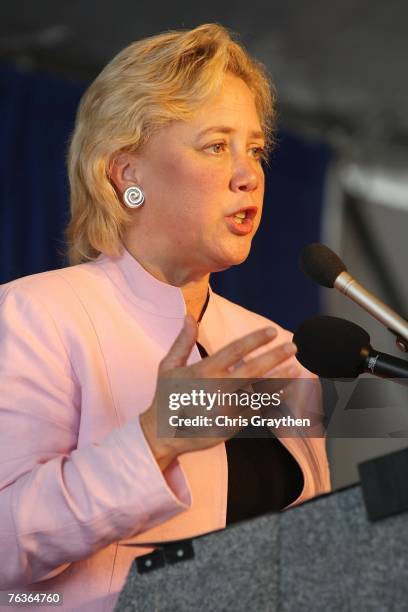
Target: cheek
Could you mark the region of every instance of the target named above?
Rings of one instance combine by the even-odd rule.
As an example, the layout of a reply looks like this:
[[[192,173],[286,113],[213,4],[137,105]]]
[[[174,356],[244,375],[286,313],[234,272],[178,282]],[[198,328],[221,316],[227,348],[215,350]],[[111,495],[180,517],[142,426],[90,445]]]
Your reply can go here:
[[[192,160],[187,160],[178,167],[174,167],[174,173],[178,175],[179,184],[183,185],[187,188],[203,192],[212,190],[216,188],[219,189],[225,186],[225,182],[228,187],[228,181],[225,170],[224,171],[220,168],[217,168],[216,164],[199,162]]]
[[[199,164],[191,160],[175,161],[167,164],[161,177],[168,177],[163,186],[162,195],[165,201],[169,199],[173,200],[177,199],[177,208],[184,218],[189,217],[197,218],[206,215],[207,218],[221,208],[221,195],[228,186],[228,179],[222,172],[214,170],[214,165]]]
[[[258,188],[257,191],[256,196],[257,204],[259,207],[259,211],[262,212],[263,204],[264,200],[265,184],[265,177],[263,171],[262,171],[259,176]]]
[[[210,178],[211,174],[210,169],[187,158],[172,156],[171,158],[167,157],[161,160],[160,164],[157,165],[160,173],[159,178],[160,182],[170,185],[176,190],[190,190],[200,188]],[[155,177],[151,177],[153,181]]]

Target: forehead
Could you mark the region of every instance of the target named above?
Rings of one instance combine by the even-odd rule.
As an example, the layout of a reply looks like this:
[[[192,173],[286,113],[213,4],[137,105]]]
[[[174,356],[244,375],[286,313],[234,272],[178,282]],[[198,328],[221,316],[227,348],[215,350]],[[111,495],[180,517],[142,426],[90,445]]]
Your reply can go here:
[[[205,107],[199,110],[192,120],[192,123],[211,123],[215,116],[228,122],[228,120],[232,121],[251,122],[251,128],[256,128],[261,129],[260,122],[256,108],[254,95],[247,85],[242,79],[230,74],[226,74],[222,84],[215,96],[206,102]]]
[[[150,137],[144,148],[145,153],[154,149],[163,150],[164,143],[176,147],[186,144],[202,143],[209,135],[217,133],[234,134],[243,139],[249,139],[266,140],[256,108],[254,95],[243,80],[235,76],[227,74],[218,92],[211,98],[188,120],[176,120],[163,127]]]
[[[261,124],[256,107],[254,95],[245,82],[241,79],[233,75],[227,74],[218,92],[211,99],[207,101],[204,108],[198,110],[191,121],[192,127],[198,127],[202,130],[209,128],[213,125],[223,125],[235,128],[239,126],[242,128],[247,127],[250,132],[258,132],[261,137],[262,131]]]

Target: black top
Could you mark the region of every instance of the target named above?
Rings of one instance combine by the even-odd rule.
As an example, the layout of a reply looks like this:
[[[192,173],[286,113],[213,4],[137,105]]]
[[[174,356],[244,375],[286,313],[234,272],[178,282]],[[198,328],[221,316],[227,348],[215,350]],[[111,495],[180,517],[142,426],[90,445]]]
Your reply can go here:
[[[302,491],[304,482],[303,474],[298,463],[289,452],[267,427],[254,427],[250,425],[226,442],[226,447],[228,466],[228,483],[227,524],[257,516],[269,512],[281,510],[297,498]],[[200,354],[203,358],[208,355],[204,347],[197,342]],[[243,437],[249,435],[253,437]]]

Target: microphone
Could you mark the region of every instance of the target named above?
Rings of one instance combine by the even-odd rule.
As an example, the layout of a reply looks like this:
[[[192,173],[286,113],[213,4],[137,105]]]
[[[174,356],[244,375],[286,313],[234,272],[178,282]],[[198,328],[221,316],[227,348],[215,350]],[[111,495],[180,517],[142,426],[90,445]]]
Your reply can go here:
[[[299,262],[301,271],[307,276],[322,286],[336,289],[351,299],[384,325],[397,336],[397,344],[400,350],[408,351],[408,322],[366,289],[351,276],[342,260],[327,246],[316,243],[307,245],[302,251]]]
[[[364,329],[352,322],[340,318],[328,316],[318,316],[303,322],[294,335],[293,340],[298,347],[297,358],[302,365],[312,372],[323,378],[355,378],[364,373],[369,373],[382,378],[393,378],[408,379],[408,365],[405,361],[384,353],[379,352],[370,345],[370,336]]]

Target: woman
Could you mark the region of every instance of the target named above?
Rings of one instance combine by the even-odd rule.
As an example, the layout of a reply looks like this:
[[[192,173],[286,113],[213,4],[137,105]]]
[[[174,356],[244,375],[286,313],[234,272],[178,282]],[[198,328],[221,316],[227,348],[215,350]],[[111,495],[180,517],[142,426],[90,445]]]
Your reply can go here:
[[[168,33],[134,43],[113,59],[86,92],[81,103],[69,153],[72,217],[68,230],[72,267],[9,282],[1,291],[2,358],[0,391],[2,416],[0,479],[0,543],[7,566],[0,571],[0,588],[64,593],[64,610],[112,610],[134,556],[147,551],[119,546],[122,539],[143,542],[182,538],[225,526],[230,494],[225,446],[220,438],[157,438],[156,433],[156,384],[163,377],[217,378],[292,377],[311,376],[297,364],[290,333],[210,291],[209,274],[245,261],[261,217],[264,183],[262,163],[270,138],[274,110],[269,87],[261,67],[218,25],[205,25],[190,31]],[[323,438],[286,438],[275,453],[281,465],[280,479],[285,481],[285,469],[300,472],[301,488],[276,501],[283,507],[328,490],[330,485]],[[312,399],[305,394],[297,399],[297,407]],[[252,514],[242,510],[237,518]]]

